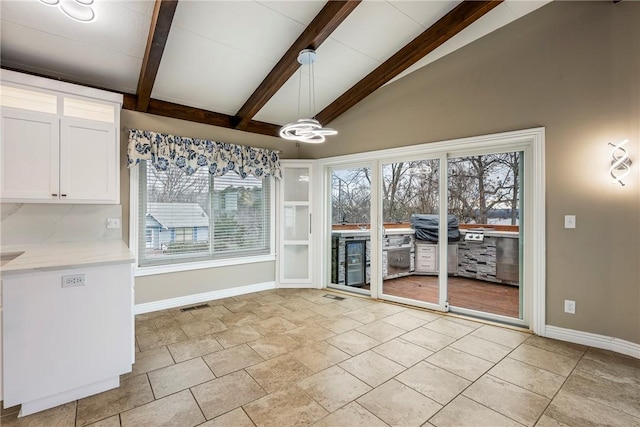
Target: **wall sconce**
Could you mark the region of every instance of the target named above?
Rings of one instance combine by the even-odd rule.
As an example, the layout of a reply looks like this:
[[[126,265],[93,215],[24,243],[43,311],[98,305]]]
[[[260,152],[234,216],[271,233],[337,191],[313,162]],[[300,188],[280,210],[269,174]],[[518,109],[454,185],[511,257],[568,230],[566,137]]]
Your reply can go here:
[[[611,152],[611,165],[609,169],[610,176],[612,177],[614,183],[619,182],[623,186],[626,184],[622,181],[630,172],[630,166],[632,163],[627,151],[623,146],[630,140],[626,139],[618,144],[609,143],[613,148]]]

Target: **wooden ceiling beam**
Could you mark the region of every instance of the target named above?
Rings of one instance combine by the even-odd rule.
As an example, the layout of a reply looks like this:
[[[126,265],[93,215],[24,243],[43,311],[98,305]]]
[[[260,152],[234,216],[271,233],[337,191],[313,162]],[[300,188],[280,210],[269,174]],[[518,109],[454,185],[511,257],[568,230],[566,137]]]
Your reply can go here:
[[[178,0],[156,0],[153,13],[145,52],[138,82],[137,93],[137,100],[136,111],[146,112],[151,98],[152,91],[165,47],[169,34],[173,18],[178,4]]]
[[[300,65],[296,60],[301,50],[308,48],[317,49],[359,4],[361,0],[350,0],[348,1],[328,1],[318,14],[291,46],[237,113],[235,117],[236,128],[241,130],[248,126],[252,119],[298,69]]]
[[[207,110],[196,108],[159,100],[151,98],[148,103],[147,114],[151,114],[205,124],[232,129],[234,129],[233,122],[234,117],[229,115],[214,112]],[[279,133],[280,126],[274,124],[251,120],[243,130],[247,132],[277,137]],[[136,111],[137,99],[136,95],[124,94],[123,108]]]
[[[324,125],[329,123],[358,103],[415,63],[450,39],[501,3],[502,0],[492,1],[464,1],[426,30],[357,83],[315,116]]]

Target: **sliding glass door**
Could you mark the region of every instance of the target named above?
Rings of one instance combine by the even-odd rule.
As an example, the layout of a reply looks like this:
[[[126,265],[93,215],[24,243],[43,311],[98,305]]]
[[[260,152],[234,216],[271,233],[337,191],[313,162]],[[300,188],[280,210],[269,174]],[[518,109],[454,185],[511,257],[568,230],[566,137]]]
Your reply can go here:
[[[371,206],[371,167],[367,165],[333,167],[329,172],[330,205],[329,220],[329,229],[331,253],[330,274],[330,287],[362,294],[371,295],[371,245],[372,233],[370,216]]]

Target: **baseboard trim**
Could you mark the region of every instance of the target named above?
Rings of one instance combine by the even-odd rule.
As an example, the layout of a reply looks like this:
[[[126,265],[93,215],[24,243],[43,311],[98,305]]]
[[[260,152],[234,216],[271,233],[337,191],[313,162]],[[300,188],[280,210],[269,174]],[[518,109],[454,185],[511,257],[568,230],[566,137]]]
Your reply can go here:
[[[640,360],[640,344],[612,337],[591,333],[558,327],[554,326],[546,325],[545,330],[546,337],[570,342],[589,346],[612,351],[631,356]]]
[[[270,281],[225,289],[203,293],[190,295],[134,305],[134,314],[140,314],[172,308],[214,300],[236,296],[272,289],[276,287],[275,281]]]

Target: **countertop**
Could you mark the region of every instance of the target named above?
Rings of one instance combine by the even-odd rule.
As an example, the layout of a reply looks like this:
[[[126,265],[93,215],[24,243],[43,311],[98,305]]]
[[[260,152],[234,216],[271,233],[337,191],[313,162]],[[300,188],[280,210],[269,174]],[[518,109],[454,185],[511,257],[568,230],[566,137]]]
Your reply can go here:
[[[2,274],[13,273],[25,273],[40,270],[46,270],[110,264],[129,263],[134,262],[135,258],[124,242],[120,240],[110,240],[106,241],[91,241],[47,244],[3,246],[0,250],[3,259],[1,269]],[[13,259],[8,260],[8,254],[14,254],[24,252]]]
[[[368,236],[372,233],[370,229],[359,230],[359,229],[344,229],[340,230],[333,230],[332,234],[338,235],[349,236]],[[385,228],[385,235],[395,235],[414,234],[415,230],[411,228]]]
[[[485,237],[498,237],[519,238],[519,232],[507,231],[501,231],[488,229],[484,228],[482,231]],[[469,231],[473,232],[477,230],[471,229],[460,229],[460,233],[463,234]]]

